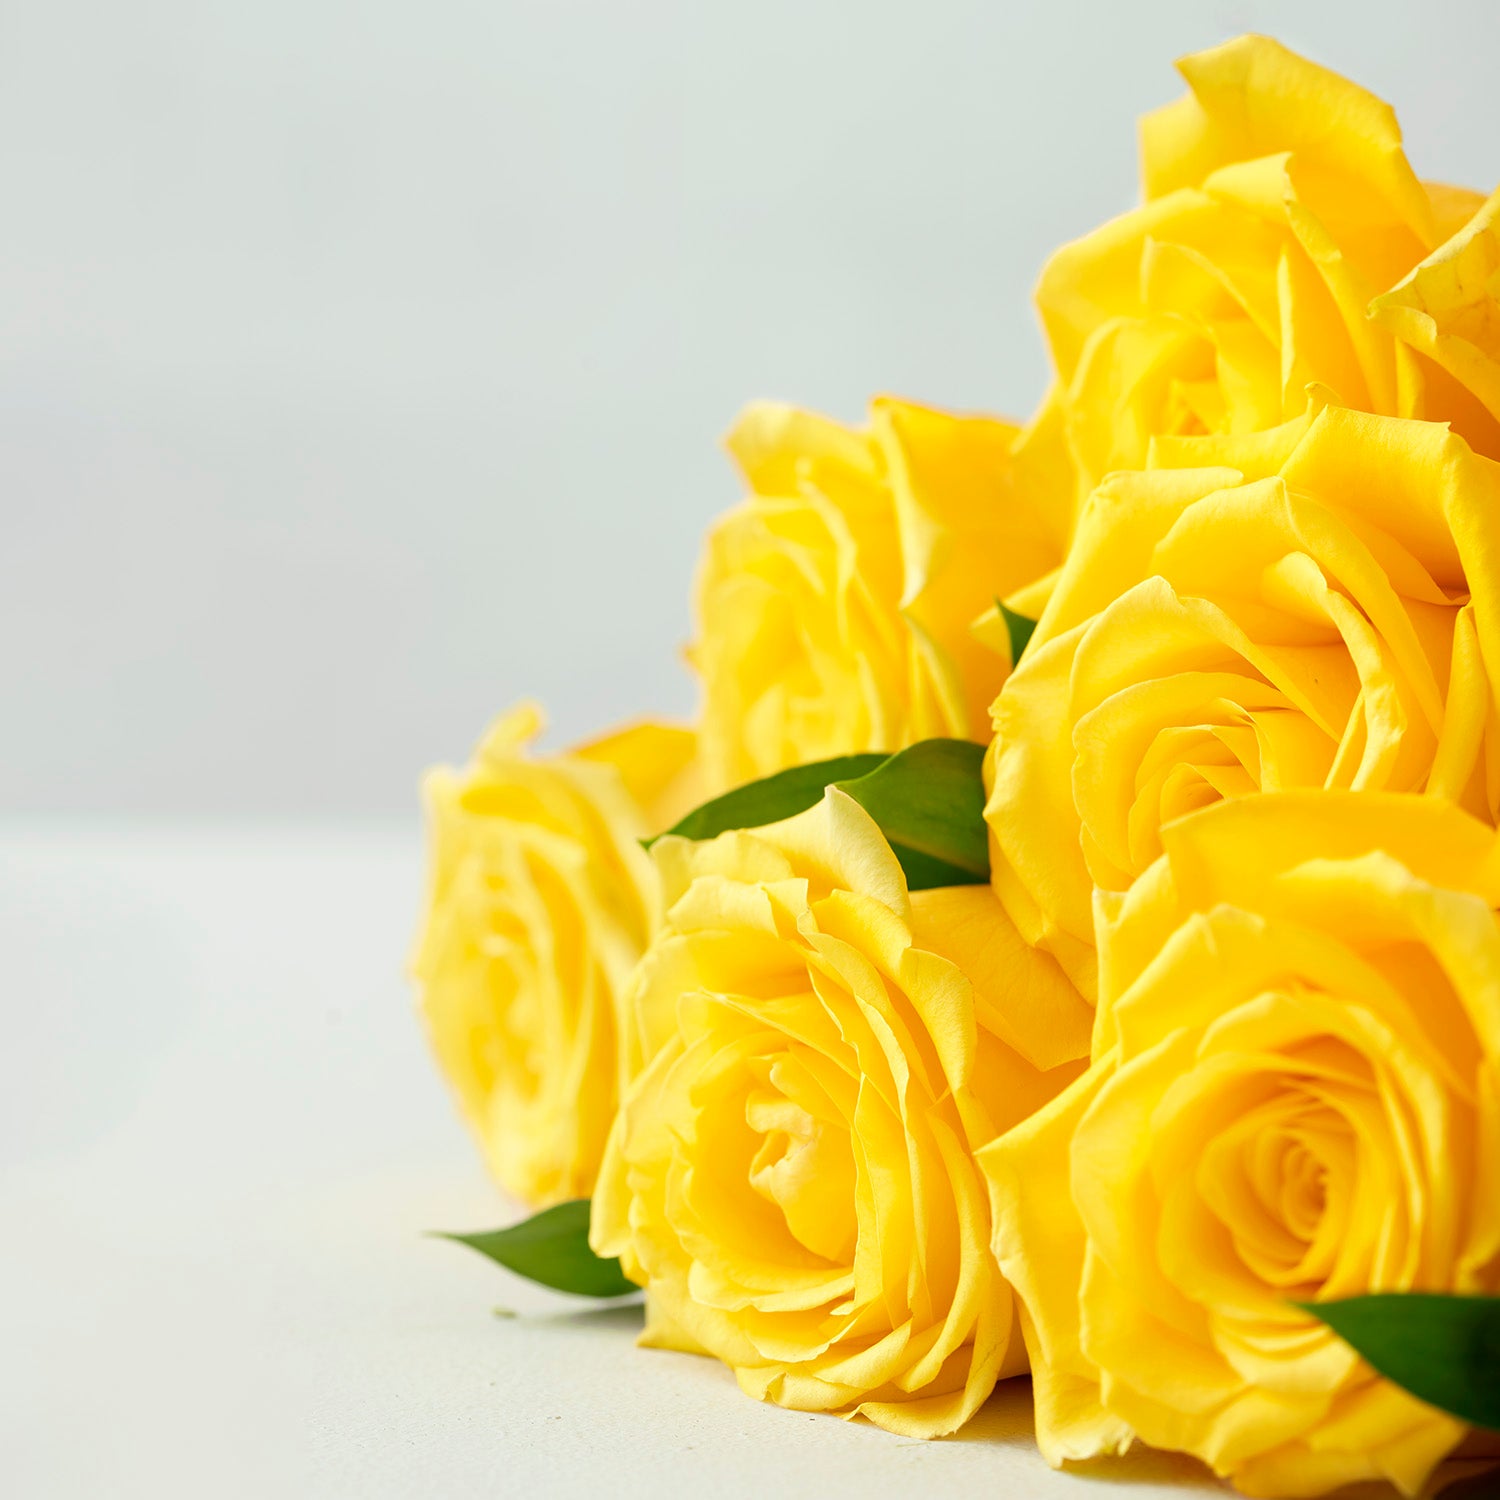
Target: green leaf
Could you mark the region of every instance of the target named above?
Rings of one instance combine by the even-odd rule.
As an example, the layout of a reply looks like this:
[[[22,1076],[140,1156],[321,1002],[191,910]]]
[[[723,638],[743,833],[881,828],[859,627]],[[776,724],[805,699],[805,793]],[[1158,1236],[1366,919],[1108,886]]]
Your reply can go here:
[[[795,767],[735,789],[699,806],[665,833],[697,840],[712,838],[725,831],[763,826],[790,817],[820,802],[827,785],[866,775],[889,759],[884,752],[840,757]],[[643,841],[648,850],[656,838]]]
[[[667,832],[694,839],[707,839],[732,829],[758,827],[790,817],[816,804],[832,784],[862,804],[881,828],[903,868],[910,889],[985,882],[989,879],[988,842],[984,818],[983,745],[961,740],[931,738],[892,755],[860,754],[796,767],[739,788],[699,807]]]
[[[1421,1400],[1476,1426],[1500,1430],[1500,1298],[1395,1293],[1370,1295],[1334,1302],[1300,1304],[1350,1344],[1374,1369]]]
[[[1019,614],[1009,609],[1002,601],[996,600],[997,605],[1008,631],[1011,655],[1012,668],[1017,666],[1036,628],[1037,621]]]
[[[618,1259],[597,1257],[589,1246],[590,1200],[580,1198],[559,1204],[509,1228],[472,1234],[440,1233],[436,1236],[466,1245],[525,1278],[560,1291],[597,1298],[614,1298],[638,1291],[638,1287],[623,1275]]]
[[[860,779],[839,783],[840,789],[862,804],[878,824],[903,866],[911,890],[989,881],[988,835],[984,817],[985,795],[981,771],[986,747],[970,741],[932,738],[895,754]]]

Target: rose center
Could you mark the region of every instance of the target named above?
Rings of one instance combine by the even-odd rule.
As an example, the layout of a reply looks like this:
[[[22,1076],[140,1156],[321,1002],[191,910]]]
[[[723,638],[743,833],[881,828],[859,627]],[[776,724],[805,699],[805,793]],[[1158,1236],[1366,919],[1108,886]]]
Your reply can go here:
[[[855,1168],[848,1131],[842,1122],[818,1117],[774,1088],[755,1089],[746,1099],[746,1122],[761,1138],[749,1169],[749,1186],[780,1211],[791,1234],[809,1250],[837,1264],[852,1264],[857,1236]]]
[[[1281,1219],[1291,1233],[1305,1243],[1311,1243],[1316,1236],[1327,1202],[1327,1167],[1304,1139],[1295,1138],[1287,1143],[1280,1165],[1280,1190],[1277,1208]]]
[[[1295,1088],[1252,1109],[1205,1152],[1210,1203],[1231,1236],[1240,1261],[1260,1283],[1280,1288],[1317,1285],[1331,1272],[1341,1246],[1354,1149],[1348,1120],[1327,1102]]]

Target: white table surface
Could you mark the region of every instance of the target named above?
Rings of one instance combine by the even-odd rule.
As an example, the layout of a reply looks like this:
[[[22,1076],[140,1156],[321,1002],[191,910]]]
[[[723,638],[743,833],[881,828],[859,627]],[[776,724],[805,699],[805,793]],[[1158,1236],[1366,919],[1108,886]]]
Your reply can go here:
[[[422,1238],[424,1228],[488,1228],[514,1215],[486,1182],[427,1059],[402,974],[421,879],[416,831],[23,831],[0,831],[0,935],[5,1027],[0,1042],[0,1489],[6,1497],[254,1497],[759,1496],[1118,1496],[1125,1500],[1224,1492],[1193,1463],[1142,1452],[1078,1475],[1049,1472],[1033,1448],[1027,1382],[1010,1382],[960,1438],[928,1444],[752,1402],[713,1361],[634,1348],[638,1310],[590,1306],[531,1287],[459,1247]]]

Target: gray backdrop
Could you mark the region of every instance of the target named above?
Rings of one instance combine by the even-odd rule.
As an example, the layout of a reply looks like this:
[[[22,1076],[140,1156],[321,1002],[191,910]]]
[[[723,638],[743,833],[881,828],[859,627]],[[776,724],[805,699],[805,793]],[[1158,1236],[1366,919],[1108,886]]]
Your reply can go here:
[[[525,692],[552,705],[555,744],[639,711],[690,713],[693,687],[679,665],[693,560],[704,524],[737,494],[716,440],[744,398],[779,394],[853,419],[875,390],[1023,415],[1042,391],[1045,365],[1028,293],[1047,250],[1135,201],[1134,117],[1180,93],[1172,57],[1248,28],[1271,31],[1396,103],[1418,172],[1489,188],[1500,178],[1500,3],[1218,0],[1021,4],[506,0],[6,0],[0,8],[0,814],[352,817],[409,813],[420,767],[463,755],[489,715]]]

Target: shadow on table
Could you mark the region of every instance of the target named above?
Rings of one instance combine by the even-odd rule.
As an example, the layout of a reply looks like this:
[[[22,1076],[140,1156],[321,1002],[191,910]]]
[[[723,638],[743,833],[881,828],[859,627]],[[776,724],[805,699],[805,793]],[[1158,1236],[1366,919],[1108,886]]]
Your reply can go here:
[[[562,1330],[597,1332],[616,1331],[633,1339],[640,1331],[643,1324],[644,1305],[638,1296],[596,1305],[561,1306],[528,1313],[511,1313],[505,1309],[495,1309],[498,1316],[515,1318],[528,1324],[552,1326]]]
[[[1202,1491],[1206,1482],[1214,1482],[1206,1468],[1193,1458],[1137,1446],[1128,1453],[1067,1466],[1067,1472],[1081,1479],[1121,1484],[1149,1484]],[[986,1442],[1035,1449],[1032,1391],[1030,1378],[1018,1377],[1001,1382],[991,1399],[961,1431],[945,1441],[956,1442]]]
[[[1235,1493],[1227,1483],[1216,1481],[1206,1466],[1191,1457],[1138,1445],[1126,1453],[1065,1466],[1068,1474],[1081,1480],[1124,1485],[1141,1484],[1203,1492],[1205,1485],[1219,1485],[1227,1496]],[[1002,1382],[974,1418],[957,1433],[940,1441],[947,1443],[987,1443],[1036,1451],[1031,1379],[1022,1375]],[[639,1298],[631,1297],[601,1304],[564,1303],[524,1314],[499,1305],[493,1310],[497,1316],[561,1330],[616,1333],[634,1339],[643,1325],[644,1304]],[[1463,1459],[1443,1465],[1424,1492],[1424,1500],[1500,1500],[1500,1468],[1483,1469],[1484,1458],[1496,1456],[1488,1446],[1465,1451]],[[1338,1500],[1389,1500],[1394,1492],[1388,1485],[1363,1484],[1338,1490]]]
[[[1227,1496],[1236,1493],[1227,1483],[1216,1481],[1206,1466],[1188,1456],[1137,1446],[1125,1454],[1067,1466],[1066,1472],[1080,1479],[1123,1484],[1137,1483],[1202,1491],[1205,1485],[1219,1483]],[[965,1428],[944,1442],[988,1442],[1014,1447],[1034,1448],[1032,1387],[1027,1376],[1003,1381],[987,1403]],[[1463,1458],[1442,1465],[1422,1494],[1426,1500],[1500,1500],[1500,1467],[1482,1468],[1485,1459],[1500,1456],[1499,1446],[1471,1446],[1463,1450]],[[1386,1484],[1359,1484],[1336,1491],[1337,1500],[1392,1500],[1395,1491]]]

